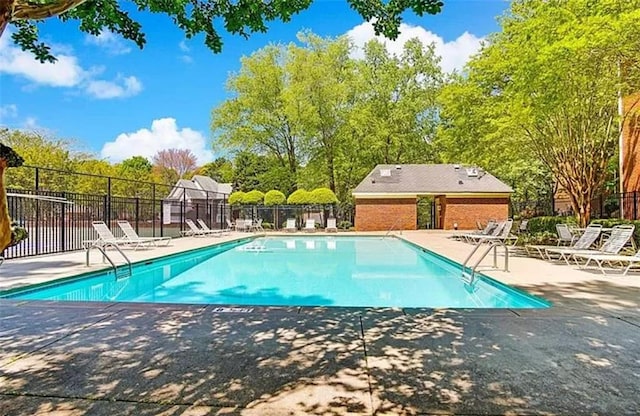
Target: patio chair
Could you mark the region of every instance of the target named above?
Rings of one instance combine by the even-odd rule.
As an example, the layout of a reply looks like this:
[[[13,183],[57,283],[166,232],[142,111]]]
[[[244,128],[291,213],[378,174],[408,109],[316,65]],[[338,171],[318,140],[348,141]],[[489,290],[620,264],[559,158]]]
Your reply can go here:
[[[226,221],[227,227],[227,231],[235,230],[235,224],[232,222],[227,218]]]
[[[224,232],[224,230],[214,230],[209,228],[205,221],[199,218],[198,217],[197,222],[201,229],[205,231],[209,231],[213,233],[219,233],[221,236]]]
[[[625,276],[634,265],[640,264],[640,250],[632,255],[608,254],[575,254],[576,257],[587,259],[587,262],[581,267],[587,268],[592,260],[604,275],[607,274],[603,265],[606,262],[612,270],[618,268],[612,265],[615,263],[620,263],[621,267],[627,264],[623,271],[622,276]]]
[[[560,247],[557,245],[526,245],[525,250],[530,254],[530,250],[537,252],[541,258],[552,260],[549,250],[560,249],[568,249],[585,250],[592,246],[596,240],[600,237],[602,226],[599,224],[590,224],[579,238],[573,242],[573,244],[569,247]]]
[[[262,226],[262,222],[263,220],[261,218],[256,221],[251,223],[249,227],[249,230],[252,231],[252,230],[258,232],[264,232],[264,228]]]
[[[286,220],[286,224],[284,230],[288,232],[296,232],[297,230],[296,224],[296,220],[291,218]]]
[[[189,230],[183,231],[183,235],[188,236],[198,237],[211,236],[211,235],[215,236],[220,237],[220,233],[219,230],[209,230],[209,231],[198,228],[194,222],[190,219],[185,219],[185,222],[189,228]]]
[[[94,240],[86,240],[82,241],[83,247],[87,248],[91,246],[99,246],[104,245],[108,243],[118,246],[135,245],[135,249],[145,244],[149,244],[151,243],[133,242],[129,241],[125,238],[121,238],[115,237],[105,222],[101,221],[93,221],[92,225],[94,229],[98,234],[98,239]]]
[[[455,234],[451,237],[458,240],[467,240],[467,236],[490,235],[491,233],[497,225],[497,222],[494,220],[489,220],[485,228],[474,232],[467,232]]]
[[[327,225],[325,229],[326,232],[337,232],[336,219],[334,218],[328,218],[327,221]]]
[[[491,228],[489,228],[489,223],[487,226],[481,233],[467,233],[460,235],[462,239],[469,243],[476,243],[478,238],[497,236],[501,233],[507,221],[502,221],[500,222],[495,222],[491,224]],[[488,233],[484,231],[489,230]]]
[[[509,219],[494,229],[500,231],[496,234],[485,236],[475,236],[469,239],[475,242],[484,241],[482,242],[500,241],[505,244],[511,241],[511,245],[515,244],[518,237],[511,234],[511,230],[513,226],[513,220]]]
[[[546,251],[559,254],[569,265],[569,260],[572,256],[577,265],[580,265],[577,259],[583,255],[612,254],[618,254],[629,241],[632,238],[635,227],[636,226],[624,224],[626,225],[618,225],[613,228],[610,235],[600,248],[596,250],[571,248],[567,249],[549,249]]]
[[[235,222],[235,230],[238,231],[250,231],[251,223],[252,225],[252,220],[250,219],[237,219]]]
[[[315,220],[313,219],[307,219],[306,222],[304,229],[305,232],[314,232],[316,231],[315,224]]]
[[[125,235],[125,239],[131,242],[132,244],[137,242],[142,243],[150,243],[154,245],[158,242],[165,242],[164,246],[168,246],[171,241],[171,237],[140,237],[135,230],[128,221],[124,220],[119,220],[116,222]]]

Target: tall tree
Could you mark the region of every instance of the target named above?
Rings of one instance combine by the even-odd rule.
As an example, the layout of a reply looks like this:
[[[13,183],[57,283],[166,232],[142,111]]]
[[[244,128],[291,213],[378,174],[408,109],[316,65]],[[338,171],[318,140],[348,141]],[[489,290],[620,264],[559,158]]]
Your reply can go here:
[[[212,128],[217,137],[217,144],[231,151],[249,150],[265,155],[271,155],[277,159],[281,166],[287,169],[291,176],[295,177],[301,155],[301,143],[300,128],[296,121],[302,108],[299,97],[288,93],[289,85],[288,75],[285,69],[285,62],[288,58],[285,49],[276,45],[270,45],[247,57],[242,57],[240,72],[229,79],[226,87],[235,97],[224,102],[213,111]]]
[[[469,77],[485,95],[496,98],[485,102],[497,103],[502,112],[485,121],[501,128],[511,129],[523,139],[522,143],[553,175],[558,184],[567,191],[580,224],[585,225],[590,220],[591,200],[606,180],[608,162],[614,154],[619,135],[618,94],[639,89],[638,55],[634,55],[628,50],[637,50],[640,43],[640,2],[636,0],[625,2],[606,0],[595,2],[587,0],[520,0],[512,3],[510,12],[501,21],[503,30],[490,38],[490,42],[468,66]],[[476,111],[474,107],[469,107],[468,112]]]
[[[58,15],[62,21],[77,20],[81,31],[97,36],[105,28],[135,42],[141,49],[146,41],[141,24],[132,19],[128,10],[118,0],[0,0],[0,37],[9,22],[19,28],[12,36],[15,42],[24,49],[32,51],[40,61],[51,61],[55,59],[50,53],[50,48],[39,40],[37,27],[34,22]],[[267,32],[267,22],[275,20],[289,21],[293,15],[308,8],[314,0],[268,1],[241,0],[236,2],[213,0],[133,0],[136,10],[167,14],[188,38],[204,33],[204,41],[208,48],[217,53],[222,50],[222,38],[213,25],[214,21],[221,20],[227,32],[247,37],[253,32]],[[395,39],[398,35],[403,12],[411,10],[420,16],[439,13],[443,5],[441,0],[388,0],[348,0],[349,4],[367,21],[373,21],[376,34],[382,34]]]
[[[158,169],[166,180],[168,180],[174,176],[170,173],[175,171],[176,180],[184,178],[189,173],[196,169],[197,165],[197,160],[195,155],[188,149],[165,149],[157,152],[153,157],[153,161],[154,167]]]
[[[196,174],[202,175],[210,177],[219,183],[227,183],[232,182],[233,178],[233,166],[232,162],[224,157],[220,157],[213,161],[203,165],[197,169]]]

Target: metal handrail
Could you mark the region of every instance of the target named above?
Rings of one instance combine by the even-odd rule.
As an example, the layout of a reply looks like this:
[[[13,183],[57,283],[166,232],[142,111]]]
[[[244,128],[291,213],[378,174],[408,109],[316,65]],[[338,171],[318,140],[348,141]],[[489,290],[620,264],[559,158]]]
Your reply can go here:
[[[390,233],[395,229],[396,225],[400,222],[401,218],[402,217],[398,217],[387,231],[385,234],[385,237],[389,236]],[[402,234],[402,232],[400,229],[400,234]]]
[[[503,271],[508,272],[509,260],[509,252],[508,247],[503,241],[499,240],[494,240],[488,245],[486,250],[482,254],[476,262],[471,269],[471,273],[469,277],[469,282],[470,284],[474,283],[476,270],[482,260],[487,256],[489,252],[493,249],[493,268],[497,268],[497,250],[499,246],[504,247],[505,253],[505,260],[504,267]],[[467,268],[467,264],[475,253],[480,247],[484,241],[480,240],[476,245],[472,251],[465,260],[462,267],[462,276],[465,277],[465,273]]]
[[[111,247],[115,248],[118,253],[123,257],[127,264],[129,273],[128,276],[132,276],[132,265],[130,260],[120,248],[116,244],[109,242],[105,242],[99,245],[93,244],[87,247],[86,252],[86,266],[90,266],[90,252],[93,247],[97,249],[103,254],[103,259],[107,259],[107,261],[111,264],[117,279],[118,277],[118,267],[105,251],[106,247]]]

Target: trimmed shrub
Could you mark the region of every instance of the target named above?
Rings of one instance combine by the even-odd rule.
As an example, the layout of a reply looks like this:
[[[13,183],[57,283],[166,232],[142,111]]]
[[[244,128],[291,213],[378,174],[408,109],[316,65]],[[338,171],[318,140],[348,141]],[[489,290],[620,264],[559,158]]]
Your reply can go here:
[[[338,203],[338,199],[332,190],[328,188],[318,188],[311,191],[311,203],[316,204],[322,205]]]
[[[287,203],[293,205],[299,205],[312,204],[311,197],[311,193],[303,189],[298,189],[291,194],[287,199]]]
[[[285,203],[286,201],[286,197],[281,191],[275,190],[269,190],[264,196],[264,203],[266,206],[281,205]]]
[[[256,190],[252,190],[251,192],[245,193],[242,199],[242,204],[251,205],[260,205],[263,203],[265,194],[260,191]]]
[[[238,191],[231,193],[228,199],[228,203],[231,205],[238,205],[242,204],[244,199],[245,193],[241,191]]]
[[[272,223],[264,222],[260,225],[266,230],[272,230],[274,228]]]
[[[344,220],[346,221],[341,221],[337,226],[337,228],[344,230],[347,230],[351,228],[352,226],[351,222]]]
[[[535,217],[530,219],[528,223],[528,230],[530,234],[535,234],[543,232],[547,232],[556,233],[556,224],[567,223],[575,224],[576,222],[575,217],[547,216],[545,217]]]
[[[557,234],[554,232],[543,231],[535,234],[524,234],[519,236],[517,241],[517,245],[521,246],[528,245],[555,245],[557,242]]]

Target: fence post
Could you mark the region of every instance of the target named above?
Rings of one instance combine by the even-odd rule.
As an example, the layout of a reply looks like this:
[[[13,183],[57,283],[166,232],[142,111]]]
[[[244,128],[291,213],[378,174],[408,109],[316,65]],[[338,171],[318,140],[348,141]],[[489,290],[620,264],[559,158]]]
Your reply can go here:
[[[65,220],[66,208],[66,204],[62,203],[61,206],[61,249],[63,252],[66,251],[66,225]],[[66,198],[66,193],[62,191],[62,198]]]
[[[155,229],[155,213],[156,195],[156,191],[155,184],[156,183],[152,184],[152,236],[154,237],[156,236]]]
[[[35,190],[38,191],[39,191],[39,169],[37,166],[35,169]]]
[[[636,220],[637,218],[637,191],[634,191],[633,194],[633,218],[631,219]]]
[[[183,196],[181,206],[181,216],[180,227],[180,231],[183,231],[183,227],[186,219],[186,188],[183,188]]]
[[[109,176],[107,179],[107,200],[105,212],[105,222],[110,228],[110,221],[111,199],[112,198],[111,193],[111,179]]]
[[[136,219],[135,223],[136,229],[136,233],[140,234],[139,233],[139,219],[140,215],[139,204],[139,197],[136,197],[135,210]]]

